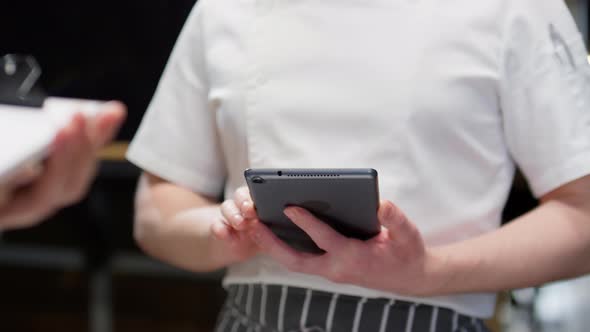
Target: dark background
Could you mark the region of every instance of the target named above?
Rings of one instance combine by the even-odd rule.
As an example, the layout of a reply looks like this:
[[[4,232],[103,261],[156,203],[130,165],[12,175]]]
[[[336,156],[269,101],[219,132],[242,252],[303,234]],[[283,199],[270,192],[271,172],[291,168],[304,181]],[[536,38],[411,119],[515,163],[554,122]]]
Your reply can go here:
[[[43,69],[41,84],[51,96],[75,97],[105,100],[116,99],[124,101],[129,107],[129,118],[121,133],[120,139],[130,139],[152,95],[176,38],[195,0],[149,0],[145,1],[131,0],[76,1],[70,0],[40,1],[3,1],[0,7],[0,53],[21,53],[34,55]]]
[[[224,295],[220,285],[220,274],[191,275],[148,259],[137,248],[132,237],[132,205],[138,170],[123,160],[102,162],[98,176],[87,198],[79,204],[65,209],[37,228],[3,233],[0,245],[0,331],[209,331],[213,325]],[[128,118],[116,140],[130,141],[150,100],[178,34],[196,0],[100,1],[57,0],[53,1],[1,1],[0,6],[0,55],[10,53],[34,55],[43,71],[39,85],[51,96],[123,101],[128,106]]]
[[[0,241],[0,318],[2,331],[131,331],[206,331],[211,329],[224,296],[219,283],[219,274],[195,275],[182,272],[151,260],[144,256],[133,242],[132,233],[133,195],[139,170],[124,161],[102,161],[99,174],[87,198],[78,205],[65,209],[42,225],[31,229],[5,233]],[[0,54],[17,53],[34,55],[43,69],[40,83],[49,95],[103,100],[118,99],[129,107],[128,119],[117,138],[122,142],[131,139],[149,102],[177,36],[195,0],[135,0],[71,1],[57,0],[53,1],[3,1],[0,5]],[[522,179],[517,179],[504,215],[507,220],[527,211],[536,204]]]

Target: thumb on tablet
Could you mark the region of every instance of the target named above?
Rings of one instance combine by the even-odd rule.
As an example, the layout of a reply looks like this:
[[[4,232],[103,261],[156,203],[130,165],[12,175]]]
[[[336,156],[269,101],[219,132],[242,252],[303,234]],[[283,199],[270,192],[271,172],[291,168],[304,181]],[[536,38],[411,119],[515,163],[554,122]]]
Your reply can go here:
[[[395,234],[399,237],[402,236],[412,235],[415,231],[415,227],[410,222],[402,211],[395,205],[391,202],[386,200],[382,200],[378,212],[378,217],[381,223],[384,227],[388,229],[391,234]]]

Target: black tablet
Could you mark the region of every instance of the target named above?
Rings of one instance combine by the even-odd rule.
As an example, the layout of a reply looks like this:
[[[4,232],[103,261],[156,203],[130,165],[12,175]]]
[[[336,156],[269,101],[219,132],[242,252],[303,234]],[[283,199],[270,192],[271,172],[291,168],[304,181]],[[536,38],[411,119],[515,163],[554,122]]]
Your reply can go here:
[[[345,236],[366,240],[378,234],[380,230],[377,214],[379,204],[378,181],[377,171],[373,169],[247,169],[244,174],[259,218],[280,238],[298,250],[309,252],[322,252],[314,243],[308,235],[285,216],[283,211],[288,206],[298,206],[306,209],[338,231]]]

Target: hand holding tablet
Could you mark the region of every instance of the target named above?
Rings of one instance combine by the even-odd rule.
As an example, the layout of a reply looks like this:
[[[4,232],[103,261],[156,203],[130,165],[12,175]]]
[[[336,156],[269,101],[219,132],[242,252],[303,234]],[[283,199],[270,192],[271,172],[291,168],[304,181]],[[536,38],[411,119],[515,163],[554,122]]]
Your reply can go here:
[[[306,255],[320,254],[324,252],[305,231],[295,224],[286,214],[289,206],[299,206],[321,219],[321,225],[345,236],[363,241],[374,237],[381,232],[381,224],[377,215],[380,204],[378,191],[377,172],[372,169],[250,169],[245,171],[245,178],[249,188],[241,187],[236,190],[233,196],[221,204],[222,218],[211,225],[211,234],[224,245],[225,259],[231,263],[239,263],[265,251],[256,240],[255,234],[261,231],[272,234],[274,244],[285,249],[286,247]]]

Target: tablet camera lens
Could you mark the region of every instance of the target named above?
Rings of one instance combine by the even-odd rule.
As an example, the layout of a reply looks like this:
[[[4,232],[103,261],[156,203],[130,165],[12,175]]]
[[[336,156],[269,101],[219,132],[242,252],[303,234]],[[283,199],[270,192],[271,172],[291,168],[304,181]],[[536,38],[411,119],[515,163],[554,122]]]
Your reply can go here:
[[[258,184],[260,184],[264,182],[264,179],[262,177],[258,176],[254,176],[252,179],[252,182]]]

